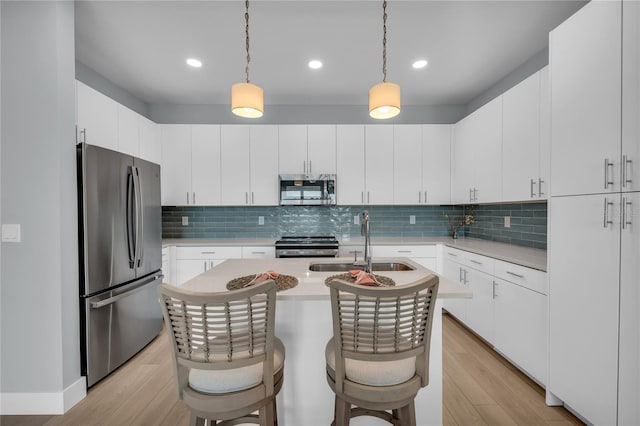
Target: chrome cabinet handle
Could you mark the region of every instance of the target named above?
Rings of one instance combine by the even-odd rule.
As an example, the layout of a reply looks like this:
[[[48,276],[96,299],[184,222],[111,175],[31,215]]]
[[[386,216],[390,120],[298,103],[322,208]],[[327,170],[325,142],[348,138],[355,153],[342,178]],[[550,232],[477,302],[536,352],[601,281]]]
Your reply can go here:
[[[303,160],[303,173],[306,173],[306,160]]]
[[[215,251],[201,251],[201,254],[212,254],[212,255],[216,253]]]
[[[632,183],[632,179],[629,179],[629,175],[628,166],[632,164],[632,160],[629,160],[627,155],[623,155],[623,169],[622,186],[625,187],[629,184]]]
[[[457,257],[458,255],[454,253],[448,252],[447,254],[451,256]]]
[[[510,271],[506,271],[506,273],[511,275],[522,279],[523,277],[524,279],[524,275],[521,275]]]
[[[255,203],[254,198],[254,193],[252,190],[251,195],[251,204],[254,204]]]
[[[418,201],[420,205],[422,203],[422,199],[421,195],[422,197],[421,191],[419,191],[419,201]]]
[[[312,162],[313,161],[309,160],[309,174],[313,173],[312,172]]]
[[[604,158],[604,188],[607,189],[609,185],[613,185],[613,181],[609,180],[609,167],[613,168],[613,162],[609,162],[608,158]]]
[[[530,198],[533,198],[537,195],[534,192],[535,179],[531,179],[530,182]]]
[[[427,192],[425,189],[424,194],[424,203],[426,204],[428,203],[427,199],[428,200],[427,196]]]
[[[609,206],[613,205],[613,202],[609,201],[605,196],[604,201],[604,219],[603,224],[604,228],[607,228],[609,224],[613,224],[613,221],[609,220],[608,210]]]
[[[482,262],[477,261],[472,259],[469,259],[470,262],[480,265],[482,265]]]
[[[468,284],[467,275],[468,272],[465,268],[464,273],[464,282],[466,286]]]
[[[367,204],[370,204],[370,191],[367,191]]]
[[[538,178],[538,196],[541,197],[544,195],[545,195],[542,191],[542,183],[546,182],[540,178]]]
[[[265,252],[263,251],[253,251],[250,253],[255,254],[265,254]]]
[[[196,194],[197,193],[193,192],[193,197],[192,195],[193,203],[194,204],[196,204]]]
[[[472,192],[473,192],[472,188],[469,188],[469,201],[473,201],[472,196]]]
[[[245,192],[245,204],[249,204],[248,199],[248,192]]]
[[[459,282],[462,283],[463,283],[462,273],[463,269],[462,267],[459,267]]]
[[[364,191],[361,191],[361,203],[364,204]]]
[[[494,281],[492,281],[492,297],[494,300],[497,296],[496,293],[496,289],[497,283]]]
[[[207,268],[206,265],[206,261],[207,260],[203,261],[203,272],[206,272]]]
[[[398,253],[412,253],[412,250],[398,250]]]
[[[629,201],[628,201],[626,197],[623,197],[622,208],[622,229],[626,229],[627,225],[632,225],[632,214],[630,214],[627,210],[627,206],[631,206],[633,202]]]
[[[186,195],[186,199],[188,205],[189,203],[189,193],[187,190]]]

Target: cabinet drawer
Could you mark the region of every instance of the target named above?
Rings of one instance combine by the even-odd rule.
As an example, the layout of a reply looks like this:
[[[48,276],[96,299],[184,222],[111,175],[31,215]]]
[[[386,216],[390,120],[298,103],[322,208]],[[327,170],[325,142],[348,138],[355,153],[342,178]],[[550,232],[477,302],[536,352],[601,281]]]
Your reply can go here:
[[[176,259],[219,259],[242,258],[242,248],[240,247],[205,246],[198,246],[196,247],[176,247]]]
[[[467,256],[468,252],[453,248],[444,246],[443,250],[443,254],[444,260],[448,260],[459,263],[465,263]]]
[[[275,246],[253,246],[251,247],[242,247],[242,258],[246,259],[275,258]]]
[[[353,258],[356,254],[359,259],[363,257],[364,251],[364,245],[348,245],[344,246],[339,246],[338,257],[349,257]]]
[[[469,252],[466,255],[466,259],[465,263],[468,267],[484,272],[488,274],[494,274],[495,259]]]
[[[380,257],[431,257],[436,258],[436,245],[411,245],[409,246],[372,246],[372,252],[373,256]]]
[[[548,294],[547,275],[545,272],[510,263],[498,260],[495,260],[495,276],[529,289],[544,294]]]

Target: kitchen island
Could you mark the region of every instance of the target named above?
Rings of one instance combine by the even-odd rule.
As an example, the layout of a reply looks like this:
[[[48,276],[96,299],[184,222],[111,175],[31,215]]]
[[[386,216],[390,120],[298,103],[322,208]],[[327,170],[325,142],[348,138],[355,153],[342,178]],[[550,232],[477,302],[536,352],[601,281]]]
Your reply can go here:
[[[279,424],[285,426],[310,426],[330,424],[333,417],[334,395],[326,381],[324,352],[327,341],[332,337],[331,310],[328,287],[324,284],[325,278],[341,272],[315,272],[308,270],[311,263],[349,262],[353,259],[231,259],[186,282],[182,287],[193,291],[210,292],[227,291],[226,284],[234,278],[260,273],[269,270],[297,277],[298,286],[278,292],[276,315],[276,334],[284,343],[286,350],[285,373],[284,385],[277,399]],[[442,425],[442,325],[441,312],[442,298],[470,298],[472,292],[441,276],[432,333],[430,360],[430,384],[418,393],[415,404],[417,425]],[[392,279],[399,285],[407,284],[434,272],[406,258],[375,258],[374,261],[404,262],[416,269],[408,271],[375,272]],[[373,417],[361,417],[351,420],[353,425],[388,424]]]

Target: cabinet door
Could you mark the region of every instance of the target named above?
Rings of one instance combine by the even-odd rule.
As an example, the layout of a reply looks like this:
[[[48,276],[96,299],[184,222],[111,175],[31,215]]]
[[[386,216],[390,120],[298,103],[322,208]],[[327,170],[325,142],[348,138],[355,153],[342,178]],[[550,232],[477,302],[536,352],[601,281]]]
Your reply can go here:
[[[547,297],[544,295],[501,279],[494,278],[494,297],[493,301],[494,323],[493,343],[496,349],[518,365],[541,383],[546,383],[547,375]]]
[[[503,175],[502,180],[502,201],[524,201],[538,198],[539,158],[540,121],[539,117],[540,111],[539,101],[540,85],[540,74],[536,73],[505,93],[503,97],[503,127],[502,160]]]
[[[623,5],[623,51],[622,64],[623,68],[622,75],[623,80],[622,101],[622,150],[623,159],[622,191],[640,191],[640,27],[640,3],[632,0],[624,0]]]
[[[118,128],[118,150],[123,153],[138,157],[140,156],[139,133],[139,122],[137,113],[120,104],[117,104]]]
[[[444,299],[443,306],[448,312],[464,323],[466,323],[466,309],[470,299]],[[461,285],[466,286],[466,282],[464,280],[464,270],[462,264],[446,259],[443,262],[444,271],[443,275],[447,278]]]
[[[192,134],[192,203],[196,205],[219,205],[221,202],[220,179],[220,125],[192,125]]]
[[[474,113],[455,124],[454,130],[453,153],[453,157],[452,162],[453,166],[452,201],[455,203],[470,203],[472,199],[471,191],[473,187],[475,178],[474,171],[475,164],[474,153],[474,147],[475,145],[474,136],[477,118]]]
[[[279,184],[278,175],[278,127],[273,125],[250,126],[250,170],[251,204],[256,205],[269,205],[274,206],[279,204],[279,197],[278,188]]]
[[[493,277],[492,276],[465,266],[465,278],[473,294],[472,298],[468,302],[466,309],[466,325],[483,338],[489,342],[493,342]]]
[[[184,205],[192,203],[191,193],[191,127],[188,125],[160,125],[162,154],[161,183],[162,189],[161,193],[162,199],[162,205]]]
[[[337,125],[337,153],[336,157],[337,163],[336,198],[338,205],[359,205],[364,203],[365,179],[365,156],[364,125]]]
[[[620,223],[619,196],[603,194],[569,197],[551,197],[549,209],[549,313],[549,390],[593,424],[609,425],[616,424],[618,364],[619,272]],[[609,207],[608,217],[613,223],[605,227],[604,207]],[[606,200],[615,202],[613,206],[604,205]]]
[[[77,112],[77,121],[79,136],[78,141],[118,151],[118,118],[117,114],[118,104],[110,98],[80,82],[76,80]]]
[[[625,225],[621,233],[620,309],[619,374],[618,425],[635,425],[640,424],[640,372],[640,287],[638,283],[640,283],[640,247],[640,192],[630,194],[623,194],[623,201]]]
[[[502,200],[502,164],[501,160],[502,138],[502,97],[498,97],[477,110],[474,133],[475,145],[472,150],[475,154],[473,159],[475,172],[474,197],[474,202],[497,202]]]
[[[211,268],[211,261],[202,259],[177,259],[176,262],[176,285],[179,286],[198,275],[203,273],[207,270]]]
[[[426,204],[447,204],[451,202],[451,149],[452,125],[422,125],[422,185],[423,193],[422,202]]]
[[[552,195],[563,195],[614,192],[620,190],[621,86],[621,1],[595,1],[588,4],[550,33],[550,59],[552,156],[551,164]],[[606,166],[607,161],[613,165]]]
[[[365,183],[366,187],[365,204],[392,204],[394,187],[393,180],[393,171],[394,163],[393,156],[394,152],[393,143],[393,125],[365,125]]]
[[[394,193],[394,204],[416,204],[423,203],[422,182],[422,127],[419,125],[393,125],[394,162],[393,171]]]
[[[312,174],[336,174],[336,125],[309,125],[307,129],[307,173]]]
[[[249,126],[245,125],[221,125],[221,173],[220,177],[221,187],[221,205],[248,205],[250,202],[250,133]]]
[[[307,125],[279,125],[279,174],[303,174],[307,173]]]
[[[155,123],[145,117],[139,115],[138,119],[140,135],[140,157],[146,160],[157,164],[161,164],[162,156],[162,149],[160,141],[160,127]]]
[[[538,159],[539,165],[538,198],[543,199],[548,199],[548,195],[550,186],[551,138],[551,115],[550,94],[549,67],[547,66],[540,71],[540,124],[539,155]]]

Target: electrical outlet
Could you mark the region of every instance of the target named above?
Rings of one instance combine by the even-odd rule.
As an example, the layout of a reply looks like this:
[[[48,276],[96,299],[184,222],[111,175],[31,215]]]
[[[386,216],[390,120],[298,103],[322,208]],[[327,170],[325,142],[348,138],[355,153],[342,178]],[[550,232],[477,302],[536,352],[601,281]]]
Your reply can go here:
[[[258,225],[264,225],[264,216],[258,216]]]
[[[184,226],[188,226],[189,222],[189,220],[188,216],[182,216],[182,225]]]
[[[510,228],[511,225],[510,220],[510,216],[504,216],[504,227],[506,228]]]
[[[15,242],[13,243],[21,242],[21,224],[2,224],[1,229],[2,227],[2,242]]]
[[[417,222],[416,221],[415,215],[410,215],[409,218],[409,223],[413,225]]]
[[[359,215],[354,215],[353,220],[353,224],[355,225],[359,225],[360,223],[360,219]]]

